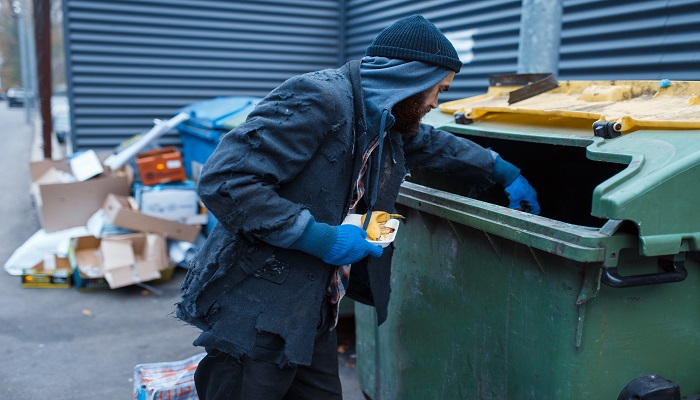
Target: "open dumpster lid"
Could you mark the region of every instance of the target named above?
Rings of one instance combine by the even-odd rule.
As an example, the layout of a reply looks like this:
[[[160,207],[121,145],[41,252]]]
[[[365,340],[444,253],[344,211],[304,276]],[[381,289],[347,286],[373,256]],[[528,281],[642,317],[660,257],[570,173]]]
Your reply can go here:
[[[700,81],[635,81],[621,80],[619,81],[562,81],[553,89],[512,104],[508,102],[509,94],[523,86],[490,86],[485,94],[440,104],[440,111],[450,114],[463,113],[465,118],[470,121],[487,120],[495,121],[515,117],[526,118],[538,118],[540,123],[544,120],[554,124],[561,124],[563,119],[589,121],[591,125],[595,122],[615,122],[617,130],[624,134],[641,129],[700,129]]]
[[[427,116],[426,121],[437,128],[466,136],[558,146],[585,147],[586,159],[607,163],[624,164],[625,168],[596,186],[591,196],[591,215],[604,220],[631,221],[637,227],[641,254],[648,256],[671,255],[686,251],[700,251],[700,211],[696,205],[700,192],[700,104],[700,81],[566,81],[557,83],[556,88],[520,101],[508,103],[510,92],[523,86],[491,86],[486,94],[445,103]],[[593,131],[595,122],[618,124],[618,136],[602,137]],[[463,113],[464,121],[459,122],[458,113]],[[582,173],[596,174],[595,168]],[[569,168],[567,164],[551,168]]]

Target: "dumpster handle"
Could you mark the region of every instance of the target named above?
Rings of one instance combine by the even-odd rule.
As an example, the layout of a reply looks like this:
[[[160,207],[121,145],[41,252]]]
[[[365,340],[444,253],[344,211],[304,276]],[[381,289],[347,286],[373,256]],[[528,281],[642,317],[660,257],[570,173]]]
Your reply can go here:
[[[670,261],[672,260],[659,260],[659,267],[666,272],[626,276],[622,276],[618,274],[617,267],[603,268],[603,273],[600,280],[605,284],[614,288],[623,288],[640,286],[667,283],[679,282],[684,280],[687,276],[687,271],[682,260]]]

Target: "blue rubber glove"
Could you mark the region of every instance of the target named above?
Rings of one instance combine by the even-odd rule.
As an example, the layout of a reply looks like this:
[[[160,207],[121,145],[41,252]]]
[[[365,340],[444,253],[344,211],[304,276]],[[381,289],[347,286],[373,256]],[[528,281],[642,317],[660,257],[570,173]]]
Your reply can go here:
[[[536,192],[527,181],[520,173],[520,169],[516,167],[512,164],[504,160],[498,155],[494,160],[494,170],[491,176],[492,180],[500,184],[505,188],[505,192],[509,199],[509,208],[515,209],[535,214],[540,214],[540,208]]]
[[[504,160],[498,155],[494,160],[494,169],[491,176],[492,180],[498,183],[505,188],[513,182],[517,177],[520,173],[520,169],[508,162]]]
[[[316,222],[312,216],[303,233],[289,248],[300,250],[317,257],[327,263],[339,266],[354,263],[368,256],[378,257],[382,255],[383,249],[379,246],[374,245],[365,240],[367,233],[362,229],[353,225],[347,225],[331,226],[327,224]]]
[[[337,225],[337,237],[332,247],[325,255],[322,260],[327,263],[340,266],[357,262],[368,256],[379,257],[383,254],[383,248],[379,246],[371,244],[366,240],[367,232],[360,228],[354,225],[346,225]]]
[[[505,192],[510,201],[509,208],[516,209],[538,215],[540,212],[540,207],[537,198],[536,192],[524,177],[519,174],[514,181],[505,187]]]

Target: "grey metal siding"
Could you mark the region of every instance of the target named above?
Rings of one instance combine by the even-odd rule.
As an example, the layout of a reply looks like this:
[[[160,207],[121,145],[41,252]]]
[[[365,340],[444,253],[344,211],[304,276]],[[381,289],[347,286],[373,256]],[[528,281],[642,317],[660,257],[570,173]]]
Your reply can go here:
[[[363,56],[366,48],[378,32],[397,19],[414,14],[421,14],[431,21],[449,37],[457,49],[465,65],[456,77],[449,91],[441,95],[441,102],[470,96],[482,93],[488,85],[488,74],[515,72],[517,64],[521,0],[506,0],[456,1],[440,0],[419,2],[390,0],[384,1],[360,0],[348,0],[346,7],[346,60]]]
[[[700,4],[698,0],[633,1],[629,0],[565,0],[564,8],[560,63],[560,79],[618,79],[653,80],[659,79],[700,80]]]
[[[319,0],[261,1],[111,0],[64,0],[64,19],[69,93],[71,97],[74,149],[111,148],[126,139],[150,129],[154,118],[170,118],[178,108],[196,101],[219,96],[263,96],[287,78],[300,73],[339,65],[348,60],[361,57],[375,35],[398,18],[418,13],[433,21],[455,44],[465,65],[448,92],[442,95],[441,102],[483,93],[487,86],[489,74],[516,72],[521,8],[521,0],[434,0],[419,2],[407,0]],[[700,67],[700,0],[564,0],[559,79],[672,79],[697,80]],[[180,144],[177,134],[169,133],[159,144]]]
[[[121,142],[152,127],[154,118],[171,118],[179,108],[197,101],[219,96],[263,96],[286,79],[297,74],[338,65],[339,7],[337,1],[303,0],[240,2],[224,1],[146,0],[64,0],[65,36],[67,55],[67,70],[72,110],[74,150],[112,148]],[[173,131],[160,140],[161,145],[179,144],[178,136]]]
[[[657,79],[700,80],[700,9],[700,0],[563,0],[562,34],[559,69],[559,79]],[[442,0],[418,2],[399,0],[347,0],[345,59],[361,57],[374,36],[383,28],[399,18],[417,13],[422,14],[432,21],[453,40],[465,63],[461,72],[456,76],[451,90],[441,96],[441,102],[483,93],[488,85],[487,76],[491,74],[517,72],[517,64],[521,0],[454,1]]]

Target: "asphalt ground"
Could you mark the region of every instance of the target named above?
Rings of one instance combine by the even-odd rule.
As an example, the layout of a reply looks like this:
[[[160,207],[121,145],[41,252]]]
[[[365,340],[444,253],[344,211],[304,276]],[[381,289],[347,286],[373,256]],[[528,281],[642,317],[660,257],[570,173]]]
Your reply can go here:
[[[199,333],[195,328],[184,324],[173,316],[174,303],[179,299],[179,286],[187,271],[178,267],[170,281],[151,284],[153,290],[132,286],[119,289],[106,289],[83,293],[74,287],[66,289],[30,289],[20,287],[20,277],[2,271],[0,277],[0,399],[19,400],[54,399],[130,399],[133,395],[133,374],[135,365],[183,360],[204,350],[191,345]],[[8,108],[6,101],[0,101],[0,168],[3,172],[0,194],[0,262],[3,266],[18,248],[41,228],[30,193],[29,162],[43,157],[39,125],[26,124],[23,108]],[[340,374],[345,400],[364,400],[355,372],[354,322],[350,316],[339,321],[339,354]],[[54,158],[61,157],[61,147],[54,141]]]

